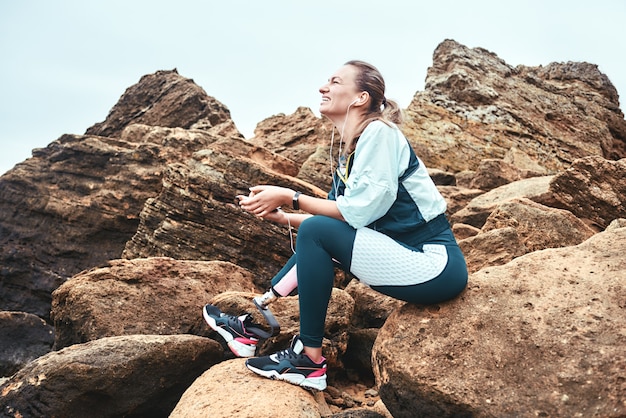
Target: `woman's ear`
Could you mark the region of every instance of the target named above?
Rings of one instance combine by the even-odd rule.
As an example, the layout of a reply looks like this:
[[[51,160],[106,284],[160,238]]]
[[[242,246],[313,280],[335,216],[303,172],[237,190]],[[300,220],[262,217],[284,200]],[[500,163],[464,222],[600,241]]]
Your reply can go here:
[[[370,97],[368,92],[366,91],[364,91],[359,94],[358,98],[354,101],[354,105],[359,106],[361,106],[367,103],[369,98]]]

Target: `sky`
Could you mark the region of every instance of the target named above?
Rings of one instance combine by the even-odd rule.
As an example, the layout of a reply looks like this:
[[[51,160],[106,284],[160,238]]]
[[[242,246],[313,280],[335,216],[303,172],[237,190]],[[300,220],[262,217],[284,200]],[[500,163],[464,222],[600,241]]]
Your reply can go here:
[[[362,59],[377,66],[386,80],[387,96],[406,108],[416,92],[422,91],[435,48],[446,39],[452,39],[468,47],[480,47],[493,52],[510,65],[540,66],[555,62],[582,61],[595,64],[607,75],[621,96],[621,111],[626,95],[626,0],[517,0],[513,2],[498,0],[328,0],[306,1],[282,0],[105,0],[0,0],[0,175],[31,156],[32,149],[43,148],[65,133],[83,135],[87,128],[104,120],[126,89],[137,83],[143,75],[176,68],[181,76],[191,79],[230,110],[233,121],[246,138],[252,137],[257,123],[276,114],[291,114],[300,106],[309,107],[319,117],[320,87],[346,60]]]

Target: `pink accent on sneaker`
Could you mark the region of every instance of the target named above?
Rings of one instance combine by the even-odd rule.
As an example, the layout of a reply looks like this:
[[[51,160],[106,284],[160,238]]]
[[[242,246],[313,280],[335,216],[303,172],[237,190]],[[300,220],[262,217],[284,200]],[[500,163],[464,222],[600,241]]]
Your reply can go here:
[[[241,337],[236,337],[238,338],[234,338],[234,340],[240,342],[244,344],[248,344],[255,345],[259,342],[258,341],[257,339],[249,339]]]
[[[326,371],[326,367],[323,368],[308,375],[307,378],[316,377],[320,377],[325,375]]]
[[[297,286],[297,267],[295,264],[280,281],[276,285],[272,286],[275,292],[282,296],[286,296],[290,294]]]

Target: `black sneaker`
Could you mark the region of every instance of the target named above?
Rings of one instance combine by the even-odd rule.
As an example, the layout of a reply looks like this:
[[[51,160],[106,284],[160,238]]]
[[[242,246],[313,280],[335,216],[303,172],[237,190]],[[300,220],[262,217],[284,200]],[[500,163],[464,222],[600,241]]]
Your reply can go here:
[[[249,357],[254,356],[257,344],[260,339],[253,333],[246,328],[256,326],[252,323],[252,319],[249,314],[245,314],[238,317],[225,314],[219,310],[216,306],[208,304],[203,307],[203,317],[210,327],[217,332],[224,338],[232,352],[239,357]]]
[[[314,362],[303,352],[304,346],[298,335],[293,337],[290,348],[281,351],[269,356],[254,358],[246,360],[246,365],[248,369],[262,376],[272,379],[283,380],[293,384],[312,389],[323,390],[327,387],[326,380],[326,372],[327,366],[325,357],[319,364]]]

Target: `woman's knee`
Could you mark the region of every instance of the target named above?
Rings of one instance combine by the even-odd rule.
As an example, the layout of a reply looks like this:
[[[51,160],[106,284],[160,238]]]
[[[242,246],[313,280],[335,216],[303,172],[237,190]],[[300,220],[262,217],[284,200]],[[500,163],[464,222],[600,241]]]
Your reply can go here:
[[[316,215],[304,220],[298,230],[296,253],[299,249],[307,252],[316,248],[320,248],[334,259],[338,260],[343,265],[349,266],[351,261],[351,255],[356,231],[344,221],[320,215]]]
[[[328,234],[333,234],[337,231],[339,226],[346,223],[339,220],[325,216],[317,215],[305,219],[298,228],[298,237],[305,236],[321,237]]]

